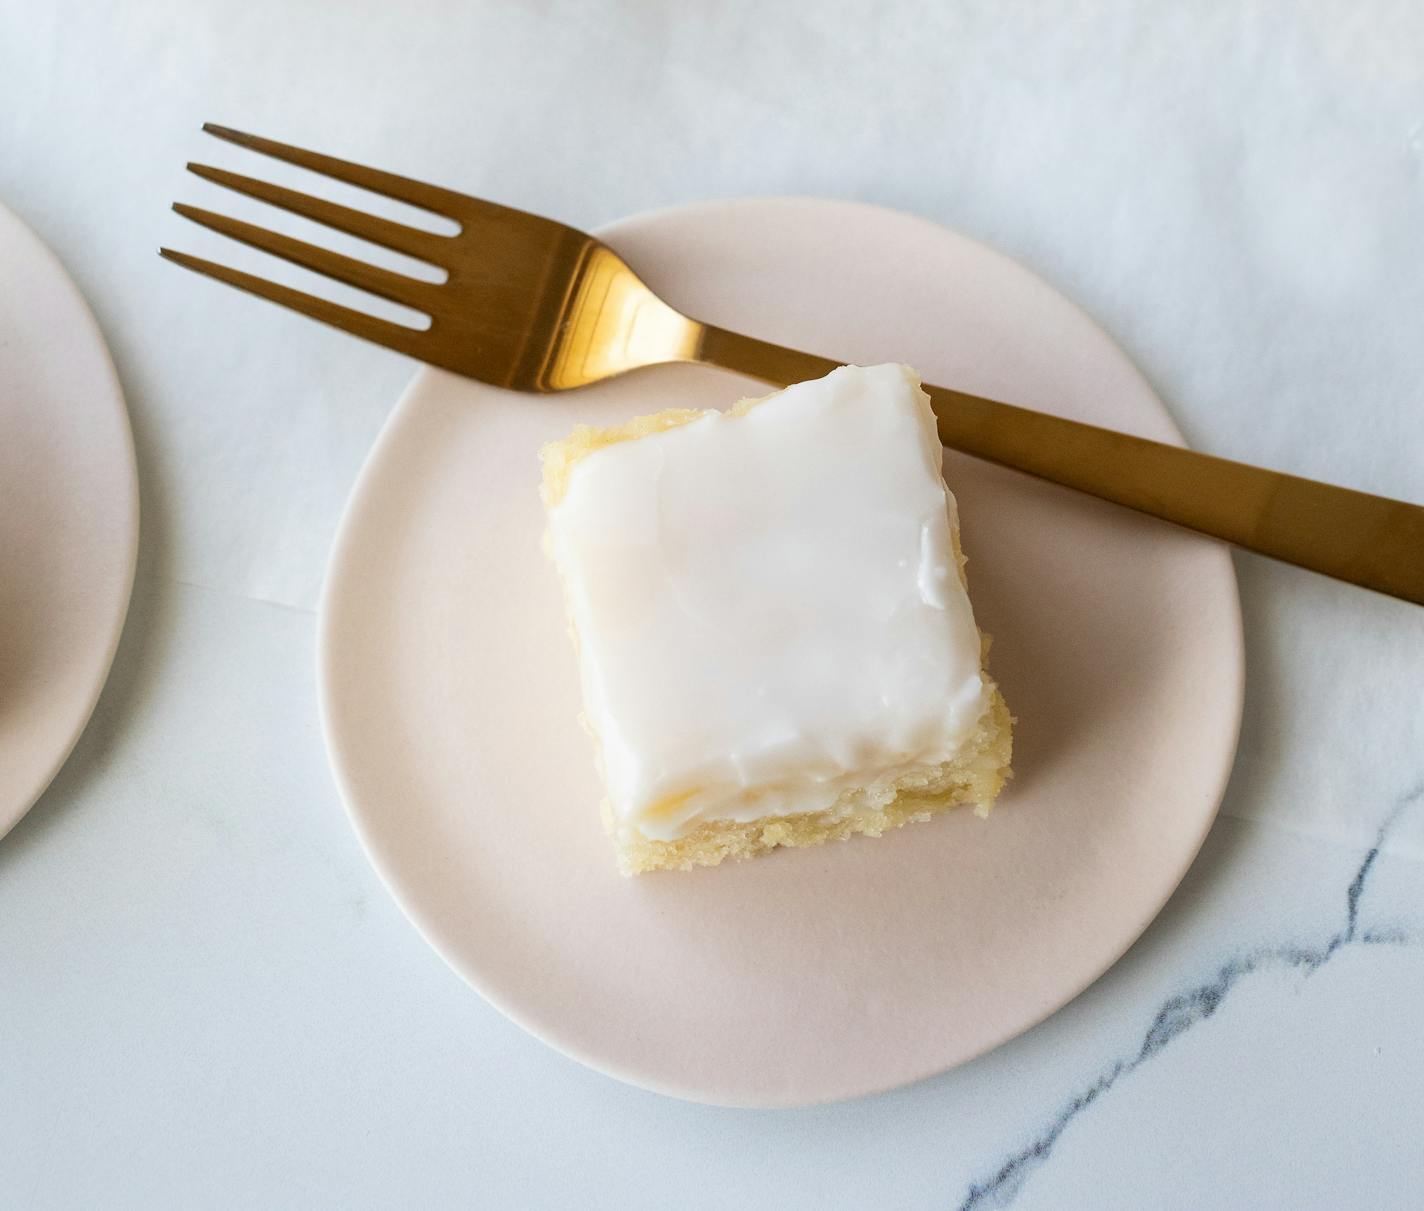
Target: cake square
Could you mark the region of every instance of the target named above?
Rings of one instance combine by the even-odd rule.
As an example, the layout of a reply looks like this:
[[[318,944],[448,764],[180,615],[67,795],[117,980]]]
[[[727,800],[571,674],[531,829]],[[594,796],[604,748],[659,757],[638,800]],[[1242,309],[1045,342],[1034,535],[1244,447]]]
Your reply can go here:
[[[605,786],[604,820],[624,873],[708,865],[773,849],[883,831],[970,802],[986,814],[1010,772],[1011,720],[1000,693],[983,668],[984,649],[967,595],[954,499],[941,477],[941,446],[927,396],[908,366],[848,367],[723,412],[674,409],[604,430],[583,426],[542,450],[548,544],[562,583],[581,670],[585,714]]]

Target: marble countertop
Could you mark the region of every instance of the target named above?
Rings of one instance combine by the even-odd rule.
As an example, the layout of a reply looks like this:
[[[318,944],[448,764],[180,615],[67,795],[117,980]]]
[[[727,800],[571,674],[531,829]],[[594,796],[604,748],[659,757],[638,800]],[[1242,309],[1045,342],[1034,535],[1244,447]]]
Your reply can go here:
[[[0,1204],[18,1207],[854,1207],[977,1208],[1416,1207],[1424,1185],[1424,611],[1247,556],[1238,557],[1248,652],[1247,715],[1234,779],[1203,854],[1164,913],[1115,969],[1038,1029],[958,1071],[878,1098],[794,1112],[741,1112],[683,1104],[619,1084],[552,1053],[484,1004],[424,945],[377,882],[347,824],[325,762],[314,703],[314,611],[328,546],[353,477],[412,365],[176,272],[153,255],[160,242],[207,254],[220,245],[166,213],[168,202],[217,197],[181,170],[189,158],[240,165],[197,132],[206,118],[405,171],[591,227],[633,211],[711,196],[800,193],[873,200],[933,217],[1016,256],[1087,308],[1137,360],[1202,449],[1424,501],[1424,11],[1393,3],[1138,5],[730,3],[701,11],[625,0],[330,5],[314,0],[25,4],[0,0],[0,196],[67,262],[110,339],[129,400],[140,464],[144,529],[134,604],[112,677],[89,729],[51,789],[0,848]]]

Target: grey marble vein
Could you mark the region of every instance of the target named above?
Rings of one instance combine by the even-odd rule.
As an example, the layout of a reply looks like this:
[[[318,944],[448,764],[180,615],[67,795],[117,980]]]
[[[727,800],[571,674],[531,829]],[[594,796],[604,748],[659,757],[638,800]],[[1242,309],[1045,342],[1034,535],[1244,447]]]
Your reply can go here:
[[[1085,1089],[1073,1096],[1035,1140],[1011,1155],[990,1177],[972,1184],[957,1211],[978,1211],[1011,1206],[1031,1174],[1046,1160],[1070,1123],[1116,1084],[1196,1024],[1214,1015],[1240,979],[1266,967],[1290,966],[1314,973],[1347,945],[1401,945],[1411,940],[1401,929],[1360,929],[1361,901],[1387,835],[1405,809],[1424,799],[1424,782],[1419,783],[1397,800],[1379,828],[1374,843],[1362,858],[1346,890],[1346,912],[1341,928],[1317,947],[1289,946],[1265,947],[1234,958],[1222,966],[1211,980],[1170,998],[1157,1012],[1136,1054],[1116,1061]]]

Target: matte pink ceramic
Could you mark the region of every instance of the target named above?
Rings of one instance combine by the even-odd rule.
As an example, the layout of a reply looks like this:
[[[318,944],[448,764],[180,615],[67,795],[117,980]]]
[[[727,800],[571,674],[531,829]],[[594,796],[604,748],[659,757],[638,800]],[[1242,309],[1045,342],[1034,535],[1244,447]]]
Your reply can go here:
[[[131,435],[118,380],[100,332],[82,297],[57,261],[16,216],[0,206],[0,837],[10,829],[48,786],[89,720],[112,661],[129,602],[137,550],[138,491]]]
[[[557,398],[514,395],[423,369],[399,404],[360,478],[334,552],[321,617],[320,680],[326,737],[341,791],[372,862],[423,935],[491,1002],[555,1048],[622,1079],[691,1100],[778,1107],[862,1095],[940,1072],[1009,1039],[1059,1008],[1121,956],[1171,895],[1211,825],[1234,754],[1243,694],[1242,634],[1232,562],[1224,547],[1105,504],[952,454],[944,468],[960,504],[972,599],[981,625],[995,636],[991,665],[1017,718],[1014,782],[988,821],[962,811],[896,832],[709,869],[621,879],[599,821],[599,791],[557,579],[541,552],[538,447],[580,422],[607,424],[670,406],[724,406],[763,387],[708,369],[667,367]],[[1181,437],[1143,377],[1092,320],[1025,269],[974,242],[914,217],[840,201],[757,200],[701,204],[629,219],[604,234],[659,293],[697,317],[852,362],[907,361],[927,379],[1176,443]]]

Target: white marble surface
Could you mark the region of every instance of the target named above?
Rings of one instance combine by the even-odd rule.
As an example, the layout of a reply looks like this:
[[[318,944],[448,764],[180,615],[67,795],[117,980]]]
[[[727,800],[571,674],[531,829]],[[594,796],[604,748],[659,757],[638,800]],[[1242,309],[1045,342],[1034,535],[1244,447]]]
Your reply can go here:
[[[0,194],[65,260],[91,299],[119,360],[140,452],[145,524],[138,593],[116,667],[93,724],[56,784],[0,849],[0,1205],[24,1208],[157,1207],[1417,1207],[1424,1189],[1424,612],[1247,557],[1239,558],[1250,665],[1243,749],[1220,821],[1184,887],[1130,955],[1077,1001],[1027,1036],[950,1075],[876,1099],[800,1112],[745,1113],[688,1106],[622,1086],[553,1054],[486,1007],[418,940],[367,868],[338,804],[319,741],[313,692],[313,605],[344,494],[410,365],[178,273],[152,254],[160,241],[211,254],[219,245],[164,213],[169,200],[217,197],[181,171],[186,158],[243,163],[196,131],[209,118],[393,167],[587,225],[695,197],[794,192],[868,198],[929,215],[1008,250],[1088,307],[1139,361],[1203,448],[1424,501],[1424,9],[1405,3],[758,4],[355,2],[0,2]]]

